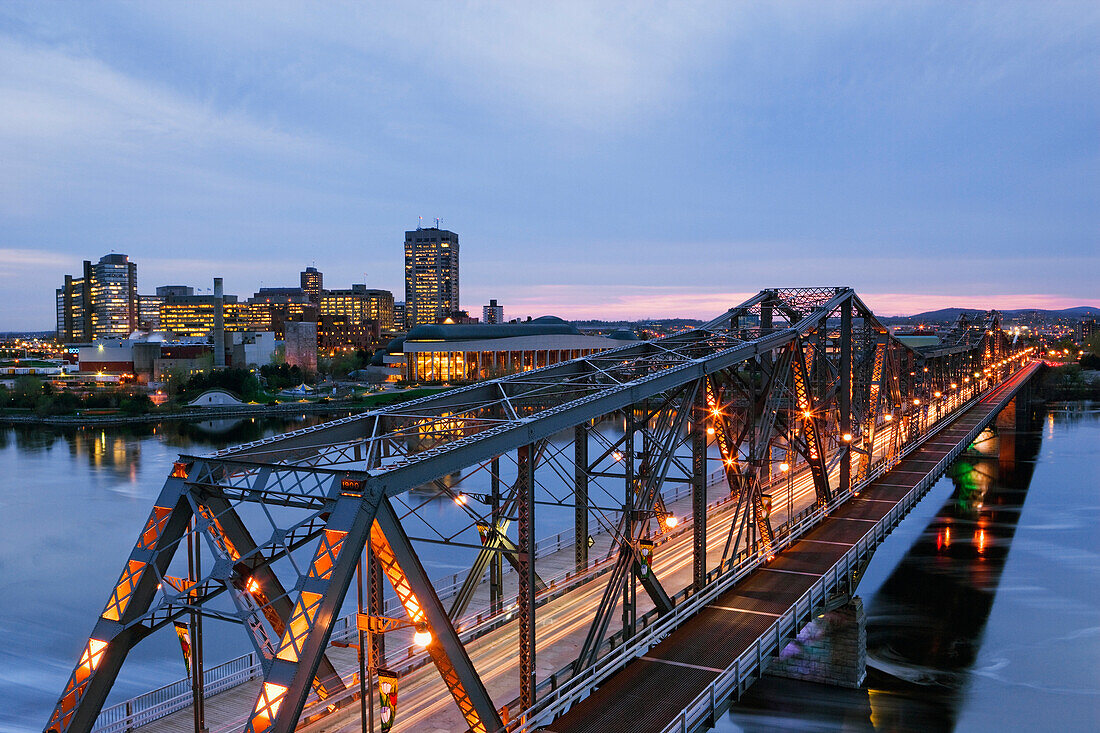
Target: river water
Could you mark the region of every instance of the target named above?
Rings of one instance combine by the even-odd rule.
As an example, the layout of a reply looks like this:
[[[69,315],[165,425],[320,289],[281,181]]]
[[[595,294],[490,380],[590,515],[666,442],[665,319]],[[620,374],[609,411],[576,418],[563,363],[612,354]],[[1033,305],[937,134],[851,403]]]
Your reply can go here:
[[[1095,527],[1100,515],[1097,451],[1100,446],[1100,409],[1052,410],[1039,431],[1019,443],[1014,469],[997,459],[996,439],[980,443],[923,501],[878,551],[860,587],[867,608],[871,675],[863,690],[840,692],[811,684],[765,679],[719,725],[717,730],[907,730],[1096,729],[1100,698],[1100,544]],[[172,460],[181,452],[203,452],[312,424],[320,419],[304,416],[298,420],[252,420],[192,425],[176,423],[111,430],[0,428],[0,517],[0,701],[0,732],[40,730],[160,488]],[[110,697],[115,702],[183,677],[183,666],[174,634],[159,633],[142,642],[129,657]],[[207,623],[208,665],[249,650],[239,627]],[[470,567],[464,552],[424,543],[417,546],[430,576],[437,577]],[[448,500],[426,500],[417,512],[445,534],[462,526]],[[572,508],[539,507],[537,536],[542,537],[570,525]],[[408,518],[409,534],[428,534],[425,528]],[[467,491],[486,491],[474,478]]]

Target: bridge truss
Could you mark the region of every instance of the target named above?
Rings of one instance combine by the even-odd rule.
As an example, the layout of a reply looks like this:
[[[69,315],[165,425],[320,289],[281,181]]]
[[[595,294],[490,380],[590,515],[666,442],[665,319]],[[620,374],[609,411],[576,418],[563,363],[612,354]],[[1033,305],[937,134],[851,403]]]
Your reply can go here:
[[[381,616],[383,577],[391,585],[410,623],[431,633],[427,651],[472,732],[500,731],[535,705],[543,688],[535,677],[535,616],[546,587],[534,569],[535,514],[542,504],[574,508],[576,570],[592,568],[588,540],[593,520],[614,538],[598,581],[604,588],[571,674],[580,675],[608,651],[611,634],[631,635],[639,586],[661,614],[671,611],[681,589],[665,587],[646,557],[647,542],[663,532],[669,512],[661,492],[672,482],[689,483],[692,491],[693,590],[701,590],[744,552],[766,558],[776,550],[764,488],[782,465],[809,472],[819,504],[861,482],[873,467],[888,461],[921,431],[930,405],[966,384],[997,380],[1011,349],[996,312],[957,323],[938,348],[917,351],[895,339],[851,288],[834,288],[766,289],[700,328],[461,388],[202,456],[182,455],[174,465],[45,728],[60,733],[90,730],[131,648],[154,631],[197,615],[239,625],[263,662],[263,681],[245,727],[251,733],[293,731],[309,701],[352,698],[328,655],[330,634],[359,569],[368,580],[368,613]],[[492,612],[515,612],[518,626],[519,698],[492,701],[456,630],[488,568]],[[424,539],[476,553],[465,582],[445,606],[425,571],[415,548]],[[721,462],[734,511],[726,526],[707,526],[707,460]],[[420,514],[418,492],[426,486],[451,497],[460,528],[441,532]],[[718,574],[706,564],[709,531],[726,536]],[[455,477],[486,476],[486,494],[458,494]],[[518,573],[515,603],[503,596],[502,567],[506,560]],[[376,660],[385,653],[380,635],[374,638]],[[437,536],[412,537],[413,526]]]

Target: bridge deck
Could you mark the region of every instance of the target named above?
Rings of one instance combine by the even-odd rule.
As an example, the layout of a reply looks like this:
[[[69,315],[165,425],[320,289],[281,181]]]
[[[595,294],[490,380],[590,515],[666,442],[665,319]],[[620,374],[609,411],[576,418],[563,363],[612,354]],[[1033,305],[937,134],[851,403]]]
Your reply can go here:
[[[778,617],[788,611],[796,601],[877,523],[977,426],[992,419],[1005,395],[1013,393],[1034,372],[1035,366],[1020,371],[953,421],[896,467],[844,505],[777,558],[710,603],[642,657],[633,661],[547,728],[555,733],[662,731],[679,716],[680,712],[757,641]]]

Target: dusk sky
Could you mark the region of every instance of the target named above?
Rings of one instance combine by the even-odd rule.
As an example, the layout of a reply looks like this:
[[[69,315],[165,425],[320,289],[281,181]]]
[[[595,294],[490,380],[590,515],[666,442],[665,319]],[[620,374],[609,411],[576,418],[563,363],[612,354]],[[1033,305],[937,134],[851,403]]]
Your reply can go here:
[[[766,286],[851,285],[883,316],[942,307],[1100,307],[1100,2],[998,2],[983,3],[572,3],[376,4],[5,2],[0,12],[0,330],[54,328],[54,289],[85,260],[120,251],[137,261],[140,293],[171,282],[207,287],[215,275],[243,299],[262,285],[295,285],[304,265],[317,265],[330,288],[364,281],[403,297],[402,232],[437,217],[460,235],[462,306],[476,316],[490,297],[502,302],[508,318],[549,313],[569,318],[710,317]]]

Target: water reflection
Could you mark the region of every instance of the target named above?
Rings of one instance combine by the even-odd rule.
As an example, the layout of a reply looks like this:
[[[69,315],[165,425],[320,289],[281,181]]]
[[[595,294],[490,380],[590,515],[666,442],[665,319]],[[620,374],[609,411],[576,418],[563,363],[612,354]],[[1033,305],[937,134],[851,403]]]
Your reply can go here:
[[[1042,436],[1040,416],[1018,434],[1005,425],[998,433],[986,432],[948,471],[955,491],[867,604],[868,678],[862,690],[845,690],[789,680],[766,678],[756,685],[716,728],[721,731],[743,730],[950,731],[955,728],[1032,477]]]

